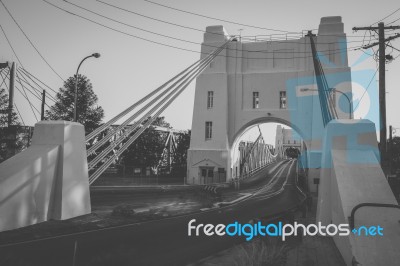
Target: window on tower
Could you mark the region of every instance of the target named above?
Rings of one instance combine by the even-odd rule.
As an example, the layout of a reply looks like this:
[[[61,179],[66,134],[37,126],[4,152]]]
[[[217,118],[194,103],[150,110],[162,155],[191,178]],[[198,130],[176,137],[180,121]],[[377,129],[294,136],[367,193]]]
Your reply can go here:
[[[207,98],[207,108],[209,109],[213,108],[213,91],[208,91]]]
[[[206,140],[210,140],[212,137],[212,122],[210,121],[206,121],[205,124],[205,138]]]
[[[281,109],[285,109],[287,108],[287,104],[286,91],[280,91],[280,107]]]
[[[259,107],[259,92],[253,92],[253,109],[258,109]]]

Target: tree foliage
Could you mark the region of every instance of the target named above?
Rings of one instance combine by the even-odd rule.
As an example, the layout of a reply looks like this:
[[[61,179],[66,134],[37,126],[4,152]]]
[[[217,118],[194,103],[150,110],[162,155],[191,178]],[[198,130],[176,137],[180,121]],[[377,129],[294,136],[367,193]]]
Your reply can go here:
[[[0,162],[5,160],[14,155],[15,152],[18,152],[23,149],[23,144],[22,139],[19,133],[21,133],[20,123],[17,114],[13,110],[11,118],[11,127],[8,127],[8,105],[9,97],[4,88],[1,88],[0,91]]]
[[[176,151],[174,155],[173,162],[173,167],[176,168],[182,167],[186,168],[187,158],[187,150],[189,149],[190,143],[191,132],[192,131],[188,130],[184,132],[183,132],[177,136],[177,146]]]
[[[90,81],[86,76],[78,74],[77,121],[85,126],[85,130],[86,134],[90,133],[100,125],[104,115],[104,111],[102,107],[97,104],[98,98],[94,92]],[[74,114],[75,79],[75,75],[70,77],[65,81],[63,86],[56,95],[56,101],[54,105],[50,107],[50,109],[46,111],[46,119],[51,120],[63,120],[72,121]]]
[[[9,98],[4,88],[1,88],[0,91],[0,127],[4,127],[8,126],[8,104]],[[20,125],[20,123],[16,112],[14,110],[12,113],[12,125]]]
[[[165,121],[164,117],[158,117],[152,124],[152,126],[145,130],[132,144],[123,154],[121,160],[122,164],[128,166],[132,166],[142,168],[149,167],[153,167],[157,165],[160,159],[163,149],[165,141],[165,136],[158,131],[155,130],[153,126],[159,126],[163,127],[170,128],[170,124]],[[149,120],[147,119],[142,124]]]
[[[170,124],[165,121],[164,117],[159,117],[153,122],[152,126],[145,131],[141,135],[123,154],[120,162],[126,166],[129,166],[143,169],[149,167],[154,170],[158,165],[162,168],[169,167],[167,158],[169,154],[163,154],[164,147],[169,133],[156,130],[153,126],[158,126],[167,128],[171,128]],[[176,145],[177,145],[175,151],[171,154],[172,158],[172,162],[171,166],[172,170],[172,174],[180,175],[186,173],[187,149],[188,151],[190,140],[190,130],[175,135]],[[160,172],[161,169],[156,169]]]

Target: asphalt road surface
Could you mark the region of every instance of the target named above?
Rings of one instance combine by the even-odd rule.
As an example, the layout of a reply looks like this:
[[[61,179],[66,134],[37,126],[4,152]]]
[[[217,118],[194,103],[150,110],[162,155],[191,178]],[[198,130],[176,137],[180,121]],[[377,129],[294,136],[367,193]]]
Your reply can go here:
[[[305,200],[305,196],[296,185],[296,160],[286,160],[268,167],[244,183],[258,184],[256,188],[250,185],[243,190],[252,195],[233,204],[204,210],[200,212],[144,222],[60,236],[5,246],[0,246],[0,265],[119,265],[184,265],[200,259],[244,241],[244,237],[216,236],[188,236],[188,222],[196,218],[196,223],[227,224],[237,221],[241,223],[246,223],[260,217],[269,218],[276,217],[296,208]]]

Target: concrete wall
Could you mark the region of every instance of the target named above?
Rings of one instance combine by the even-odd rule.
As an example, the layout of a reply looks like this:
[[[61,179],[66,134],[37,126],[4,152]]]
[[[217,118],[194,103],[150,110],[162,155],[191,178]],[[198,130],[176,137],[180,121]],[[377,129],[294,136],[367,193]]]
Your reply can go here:
[[[363,203],[379,203],[398,204],[390,188],[379,163],[379,156],[374,124],[368,120],[340,120],[330,122],[326,128],[323,146],[320,192],[318,196],[317,223],[319,221],[324,225],[331,224],[349,224],[348,218],[354,206]],[[352,233],[348,236],[335,236],[334,240],[347,264],[351,265],[355,261],[362,265],[396,265],[400,258],[399,248],[400,238],[399,222],[400,218],[400,210],[391,208],[363,207],[356,212],[355,219],[355,227],[364,226],[379,226],[383,227],[384,236],[357,236]]]
[[[307,161],[311,161],[310,169],[320,169],[320,157],[316,158],[315,154],[320,154],[322,138],[322,120],[317,92],[301,92],[302,88],[316,89],[309,37],[299,36],[299,39],[274,41],[268,40],[247,41],[239,39],[230,43],[202,74],[197,78],[193,113],[191,142],[188,154],[188,184],[198,179],[197,163],[215,155],[215,149],[220,151],[217,162],[225,167],[230,180],[232,164],[225,154],[231,154],[231,150],[237,138],[247,127],[258,123],[279,121],[298,130],[307,145],[307,149],[313,156],[307,155]],[[321,55],[321,59],[330,87],[339,86],[342,91],[351,92],[351,78],[347,60],[346,37],[343,31],[343,24],[340,17],[321,18],[319,34],[316,38],[317,48]],[[224,43],[229,38],[223,26],[207,27],[201,52],[208,53]],[[213,121],[213,139],[205,140],[205,121]],[[207,91],[214,91],[214,108],[207,109]],[[252,102],[252,96],[255,91],[259,92],[260,103],[258,109],[253,109]],[[285,109],[280,108],[280,91],[285,91],[287,95],[287,105]],[[338,109],[339,117],[348,117],[348,113]],[[318,177],[318,171],[309,171],[315,173]],[[208,157],[206,150],[211,151]]]
[[[0,231],[13,229],[53,219],[66,219],[81,215],[91,213],[84,131],[84,127],[78,123],[62,121],[43,121],[36,124],[31,146],[22,152],[0,164]]]

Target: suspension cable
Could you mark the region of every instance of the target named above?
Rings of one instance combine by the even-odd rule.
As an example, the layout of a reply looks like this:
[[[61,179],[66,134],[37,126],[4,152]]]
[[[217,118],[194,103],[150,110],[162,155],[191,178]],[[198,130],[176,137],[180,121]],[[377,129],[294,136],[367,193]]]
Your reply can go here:
[[[160,101],[160,102],[149,111],[141,118],[137,121],[123,134],[126,137],[121,137],[113,143],[113,146],[117,145],[122,142],[125,138],[129,137],[130,133],[137,129],[145,119],[152,115],[162,104],[170,98],[176,96],[172,96],[186,83],[189,82],[193,79],[197,72],[193,72],[192,74],[179,84],[179,86],[177,87]],[[89,170],[91,169],[107,155],[107,154],[114,148],[110,145],[91,161],[88,166]],[[198,66],[199,68],[203,67],[205,68],[214,58],[223,48],[225,46],[223,46],[212,53],[213,57],[209,57]],[[175,86],[175,82],[171,87]],[[145,108],[148,109],[147,105]],[[196,69],[193,70],[196,71]]]
[[[92,139],[100,133],[105,130],[112,124],[130,112],[139,105],[141,104],[160,91],[170,83],[176,79],[178,77],[200,62],[202,60],[199,60],[194,63],[181,72],[153,91],[138,101],[110,120],[90,133],[86,136],[86,141],[88,141]]]
[[[122,147],[111,156],[107,160],[104,164],[97,169],[89,178],[89,184],[91,184],[111,165],[115,158],[119,156],[139,137],[153,122],[178,96],[182,93],[195,77],[197,77],[208,65],[228,44],[232,39],[229,39],[225,44],[221,46],[221,48],[214,52],[212,57],[211,57],[206,61],[201,64],[198,68],[197,73],[193,74],[191,78],[187,80],[183,87],[179,89],[179,91],[166,103],[157,111],[155,115],[148,120],[126,143],[124,143]],[[127,134],[138,128],[133,127],[127,131],[131,131]]]
[[[310,37],[310,41],[312,52],[312,56],[314,65],[315,75],[317,83],[319,99],[320,101],[320,106],[324,125],[325,127],[328,123],[330,121],[337,116],[332,110],[331,103],[327,100],[329,99],[328,94],[329,89],[328,84],[325,77],[321,63],[318,57],[313,37],[314,36],[310,31],[308,35],[309,39]]]
[[[143,107],[137,112],[136,112],[120,125],[116,128],[115,128],[99,141],[94,144],[93,146],[88,149],[87,154],[88,155],[92,154],[93,153],[99,148],[105,144],[108,140],[112,138],[112,136],[116,134],[127,125],[142,113],[145,111],[163,96],[171,90],[180,82],[188,76],[191,72],[196,70],[193,67],[191,70],[179,79],[168,88],[161,93],[161,94],[156,97],[150,102]],[[212,52],[210,55],[196,62],[197,63],[206,61],[211,55],[212,57]]]

